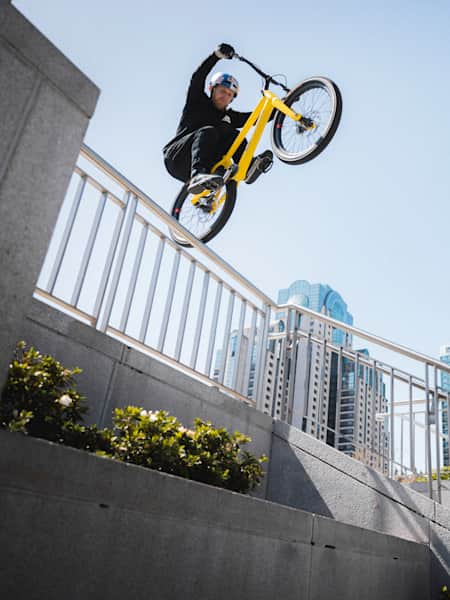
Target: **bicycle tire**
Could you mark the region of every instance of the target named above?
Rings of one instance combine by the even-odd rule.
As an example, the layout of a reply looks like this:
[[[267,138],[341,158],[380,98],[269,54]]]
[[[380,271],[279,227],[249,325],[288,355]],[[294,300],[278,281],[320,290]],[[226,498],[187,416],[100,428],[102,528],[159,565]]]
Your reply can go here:
[[[339,89],[333,81],[324,77],[313,77],[302,82],[290,91],[282,101],[288,106],[308,119],[312,119],[318,126],[312,130],[304,129],[299,122],[278,111],[275,116],[272,131],[272,145],[275,153],[280,160],[288,164],[300,164],[310,161],[323,151],[332,139],[339,124],[342,112],[342,97]],[[329,106],[324,105],[328,100]]]
[[[176,219],[201,242],[206,243],[215,237],[223,228],[229,219],[234,208],[236,200],[237,192],[236,182],[232,180],[226,183],[225,188],[226,197],[225,197],[222,208],[215,219],[214,214],[208,213],[204,210],[193,205],[189,200],[193,196],[187,191],[188,183],[183,186],[175,200],[170,214]],[[185,247],[192,247],[192,244],[177,231],[170,229],[172,239],[179,245]],[[199,233],[195,225],[203,223],[206,227],[204,233]],[[189,223],[189,218],[184,210],[192,215]],[[211,216],[210,225],[208,228],[208,217]],[[220,194],[223,190],[223,186],[217,193]]]

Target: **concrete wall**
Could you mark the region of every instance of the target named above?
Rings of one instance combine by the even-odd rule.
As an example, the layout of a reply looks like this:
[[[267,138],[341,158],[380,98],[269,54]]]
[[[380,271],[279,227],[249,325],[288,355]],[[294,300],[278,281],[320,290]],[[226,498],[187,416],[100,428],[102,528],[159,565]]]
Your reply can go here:
[[[79,391],[87,396],[91,410],[88,422],[105,426],[110,424],[112,411],[116,407],[135,405],[150,409],[164,409],[177,416],[185,426],[190,426],[195,418],[199,417],[225,427],[231,431],[237,430],[252,437],[251,451],[257,454],[270,454],[272,439],[272,418],[222,393],[216,388],[204,385],[183,373],[126,346],[120,342],[97,331],[34,299],[31,309],[25,338],[28,343],[34,345],[42,352],[53,355],[69,367],[80,366],[84,372],[79,378]],[[267,479],[256,494],[264,498]]]
[[[441,483],[441,502],[444,507],[450,508],[450,480],[442,480]],[[405,484],[412,489],[426,496],[429,496],[428,483],[426,482],[413,482],[413,483]],[[433,481],[433,498],[438,499],[437,481]]]
[[[208,600],[249,599],[317,600],[330,597],[336,600],[394,598],[398,600],[425,600],[429,598],[430,554],[427,546],[346,525],[323,517],[107,459],[20,435],[0,431],[0,549],[0,597],[5,600],[59,600],[143,598]]]
[[[408,540],[429,544],[432,550],[432,567],[435,587],[450,580],[450,511],[400,483],[390,480],[369,468],[290,426],[272,419],[244,404],[170,367],[150,358],[34,299],[29,316],[26,340],[44,352],[52,354],[69,367],[80,366],[84,371],[79,377],[79,388],[88,398],[92,409],[91,422],[108,424],[112,407],[133,404],[152,409],[164,408],[174,414],[188,426],[195,417],[207,418],[217,425],[249,434],[253,439],[251,451],[269,455],[268,472],[256,496],[284,505],[315,513],[348,524],[401,537]]]
[[[17,339],[23,337],[24,320],[59,210],[65,194],[89,119],[92,115],[98,98],[98,89],[8,2],[1,0],[0,5],[0,254],[2,258],[2,274],[0,281],[0,386],[3,384],[11,351]]]

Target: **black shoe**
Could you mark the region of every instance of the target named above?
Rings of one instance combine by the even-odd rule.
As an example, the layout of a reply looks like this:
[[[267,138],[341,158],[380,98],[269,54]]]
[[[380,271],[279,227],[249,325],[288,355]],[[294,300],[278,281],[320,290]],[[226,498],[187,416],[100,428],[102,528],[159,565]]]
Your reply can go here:
[[[255,157],[254,157],[249,167],[245,181],[248,185],[254,183],[261,174],[268,172],[271,168],[273,164],[273,154],[271,150],[267,150]]]
[[[193,175],[188,185],[188,192],[191,194],[198,194],[207,189],[213,191],[217,190],[224,185],[223,179],[220,175],[207,173],[198,173]]]

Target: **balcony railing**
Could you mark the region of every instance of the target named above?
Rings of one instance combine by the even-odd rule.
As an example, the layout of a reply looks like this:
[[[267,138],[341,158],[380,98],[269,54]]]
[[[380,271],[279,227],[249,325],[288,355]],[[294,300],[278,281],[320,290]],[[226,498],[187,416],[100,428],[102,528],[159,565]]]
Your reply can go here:
[[[83,146],[38,282],[35,295],[105,333],[171,364],[245,402],[293,424],[393,477],[424,470],[428,473],[430,496],[432,469],[439,475],[442,456],[440,414],[447,411],[449,395],[440,385],[440,373],[450,373],[450,366],[432,358],[303,307],[292,305],[279,306],[209,248],[198,241],[144,193],[88,147]],[[171,228],[193,244],[190,251],[180,248],[170,237]],[[270,346],[277,346],[277,374],[269,375]],[[283,332],[270,331],[271,323],[284,311],[286,327]],[[350,437],[345,429],[346,403],[351,407],[349,417],[357,426]],[[333,344],[334,331],[344,332],[347,343],[340,345]],[[370,347],[370,353],[355,352],[355,340]],[[317,334],[303,322],[323,324],[323,333]]]

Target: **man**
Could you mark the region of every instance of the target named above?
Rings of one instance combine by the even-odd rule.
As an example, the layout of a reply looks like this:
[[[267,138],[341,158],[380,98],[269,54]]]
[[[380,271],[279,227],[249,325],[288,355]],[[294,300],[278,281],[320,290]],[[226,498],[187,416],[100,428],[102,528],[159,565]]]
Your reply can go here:
[[[165,165],[169,173],[174,177],[184,182],[189,181],[188,192],[198,194],[204,189],[218,189],[225,183],[220,173],[209,173],[214,164],[220,160],[227,151],[238,134],[238,129],[244,125],[251,113],[235,111],[228,107],[239,92],[239,84],[233,76],[227,73],[220,72],[213,75],[209,83],[209,97],[205,92],[205,83],[207,75],[220,59],[232,59],[235,53],[233,47],[223,42],[200,66],[192,76],[181,118],[175,136],[163,149]],[[267,171],[273,163],[273,153],[269,150],[254,158],[248,170],[246,182],[253,183],[261,173]],[[245,149],[246,141],[235,152],[233,159],[237,162]]]

